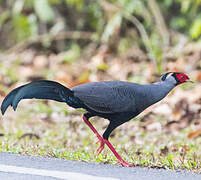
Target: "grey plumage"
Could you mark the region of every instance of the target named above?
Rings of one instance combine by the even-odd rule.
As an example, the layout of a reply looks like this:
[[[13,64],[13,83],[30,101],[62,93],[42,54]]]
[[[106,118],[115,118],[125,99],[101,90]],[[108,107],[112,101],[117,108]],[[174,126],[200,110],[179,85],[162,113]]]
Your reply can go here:
[[[95,111],[102,113],[109,113],[132,112],[140,112],[149,106],[157,102],[163,98],[175,87],[174,83],[177,82],[172,78],[171,78],[161,82],[145,85],[137,84],[128,82],[120,81],[93,82],[74,87],[72,90],[74,92],[74,96],[79,98],[86,106]]]
[[[12,106],[14,110],[17,108],[19,102],[23,99],[30,99],[34,98],[41,99],[49,99],[61,102],[66,102],[66,100],[65,98],[73,94],[71,90],[60,84],[56,82],[45,80],[40,80],[42,81],[37,81],[29,83],[25,85],[19,87],[10,92],[3,101],[1,107],[1,111],[3,115],[10,104]]]
[[[73,87],[72,89],[67,88],[59,83],[52,81],[43,80],[29,83],[23,86],[17,88],[12,91],[7,95],[0,107],[3,115],[10,104],[14,110],[18,107],[17,106],[21,99],[29,99],[33,98],[40,99],[49,99],[61,102],[65,102],[70,106],[76,108],[84,108],[89,112],[85,115],[89,118],[93,116],[99,116],[107,119],[111,122],[102,136],[107,140],[109,136],[113,129],[135,117],[140,113],[146,108],[155,103],[159,101],[163,98],[176,86],[177,82],[173,76],[168,77],[170,78],[162,78],[165,80],[160,82],[151,84],[142,85],[129,82],[117,81],[93,82]]]
[[[55,100],[61,102],[65,102],[71,106],[76,108],[80,108],[84,105],[90,110],[94,111],[98,113],[109,114],[131,112],[134,114],[138,114],[146,108],[151,105],[157,102],[166,96],[171,89],[175,87],[176,80],[172,76],[164,81],[156,83],[143,85],[129,82],[117,81],[93,82],[73,87],[71,90],[60,84],[56,82],[44,80],[29,83],[25,85],[19,87],[10,92],[3,102],[1,108],[3,115],[10,104],[15,110],[17,106],[21,99],[29,99],[33,98],[42,99],[50,99]]]

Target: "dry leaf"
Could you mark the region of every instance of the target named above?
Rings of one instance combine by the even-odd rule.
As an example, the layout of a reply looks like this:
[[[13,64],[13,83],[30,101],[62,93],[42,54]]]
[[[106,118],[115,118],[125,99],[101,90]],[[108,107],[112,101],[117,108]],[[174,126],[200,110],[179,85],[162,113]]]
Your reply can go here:
[[[186,152],[190,151],[190,148],[186,145],[182,145],[182,150]]]
[[[201,72],[199,72],[196,77],[196,81],[201,81]]]
[[[200,135],[201,135],[201,128],[197,130],[188,134],[187,138],[192,139],[190,138],[195,138]]]
[[[160,150],[160,152],[161,150],[160,155],[165,155],[169,152],[169,148],[166,146]]]

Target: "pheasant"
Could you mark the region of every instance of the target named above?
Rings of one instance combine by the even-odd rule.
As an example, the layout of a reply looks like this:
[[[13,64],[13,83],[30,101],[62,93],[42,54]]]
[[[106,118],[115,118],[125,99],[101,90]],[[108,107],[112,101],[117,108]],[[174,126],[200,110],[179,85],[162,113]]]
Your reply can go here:
[[[11,91],[2,102],[1,109],[2,114],[4,114],[7,108],[11,105],[15,111],[21,99],[29,99],[33,98],[40,99],[48,99],[63,102],[74,108],[82,108],[86,110],[86,112],[83,116],[84,121],[97,137],[100,143],[100,146],[96,152],[101,153],[105,144],[107,145],[116,157],[122,166],[133,166],[122,159],[110,142],[107,140],[114,129],[135,117],[148,107],[160,101],[175,87],[180,84],[190,81],[188,76],[186,74],[178,72],[168,72],[161,76],[161,82],[149,84],[139,84],[121,81],[114,81],[92,82],[73,87],[72,90],[55,81],[43,80],[35,81],[19,87]],[[109,124],[102,137],[88,119],[95,116],[98,116],[109,120]]]

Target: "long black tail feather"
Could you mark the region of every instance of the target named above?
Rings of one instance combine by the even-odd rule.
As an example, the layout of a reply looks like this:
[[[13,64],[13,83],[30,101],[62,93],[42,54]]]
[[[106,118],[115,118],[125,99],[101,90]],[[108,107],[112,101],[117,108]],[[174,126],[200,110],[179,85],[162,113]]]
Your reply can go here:
[[[30,99],[34,98],[39,99],[46,99],[53,100],[61,102],[68,102],[66,101],[70,98],[68,97],[73,97],[73,92],[69,89],[59,83],[55,82],[56,81],[41,80],[39,81],[35,81],[19,87],[13,90],[7,95],[3,101],[1,107],[1,111],[3,115],[7,109],[10,105],[12,106],[15,111],[17,107],[20,100],[25,99]]]

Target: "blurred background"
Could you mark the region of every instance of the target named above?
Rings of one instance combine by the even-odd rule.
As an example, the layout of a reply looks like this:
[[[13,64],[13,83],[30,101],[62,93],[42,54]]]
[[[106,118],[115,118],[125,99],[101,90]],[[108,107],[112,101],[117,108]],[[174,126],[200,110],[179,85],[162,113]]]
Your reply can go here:
[[[198,170],[200,166],[201,150],[201,90],[201,0],[104,0],[98,1],[88,0],[0,0],[0,88],[1,102],[8,92],[18,86],[31,81],[41,79],[55,80],[69,87],[92,81],[113,80],[124,80],[139,83],[149,83],[158,81],[161,74],[168,71],[186,72],[195,83],[191,84],[185,84],[177,88],[165,99],[161,102],[148,109],[135,120],[130,121],[114,131],[111,141],[124,156],[129,161],[140,165],[190,168]],[[116,158],[107,151],[97,157],[94,152],[97,146],[95,138],[90,131],[81,120],[82,110],[75,110],[68,107],[64,104],[50,101],[32,100],[23,100],[15,113],[10,108],[4,117],[0,116],[0,151],[4,151],[57,157],[76,160],[111,163]],[[95,117],[93,122],[99,131],[103,132],[108,122]]]

